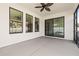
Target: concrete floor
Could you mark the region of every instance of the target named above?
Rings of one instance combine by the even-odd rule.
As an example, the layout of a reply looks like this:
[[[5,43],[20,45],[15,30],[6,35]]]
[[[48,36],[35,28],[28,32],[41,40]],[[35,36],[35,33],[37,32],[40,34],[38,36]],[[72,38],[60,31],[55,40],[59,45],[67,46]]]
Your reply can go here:
[[[11,45],[1,48],[0,49],[0,56],[79,56],[79,48],[77,48],[77,46],[71,41],[66,40],[56,39],[45,37],[38,37],[40,38],[33,39],[26,41]]]

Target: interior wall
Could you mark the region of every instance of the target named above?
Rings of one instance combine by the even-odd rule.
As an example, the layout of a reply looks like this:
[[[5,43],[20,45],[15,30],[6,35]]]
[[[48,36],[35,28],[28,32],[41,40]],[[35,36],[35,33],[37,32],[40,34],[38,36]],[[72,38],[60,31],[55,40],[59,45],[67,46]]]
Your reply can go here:
[[[42,36],[44,35],[43,30],[43,28],[41,26],[43,26],[43,21],[44,23],[43,19],[44,18],[42,18],[38,15],[28,10],[27,10],[26,6],[25,9],[23,5],[23,7],[18,5],[19,4],[5,4],[7,3],[3,4],[4,3],[0,4],[0,47],[6,46],[12,44],[20,42],[31,39]],[[11,7],[19,10],[23,12],[23,33],[9,34],[9,7]],[[39,32],[35,32],[34,27],[35,29],[34,25],[35,25],[33,20],[33,31],[34,32],[26,33],[25,30],[26,32],[25,23],[26,20],[25,15],[27,13],[33,16],[34,17],[38,17],[40,20],[39,21],[40,23],[39,27],[40,27],[39,30],[40,28]],[[36,19],[33,18],[34,21]]]
[[[74,38],[73,33],[73,12],[75,11],[71,10],[68,10],[66,11],[54,14],[50,14],[49,16],[46,16],[44,20],[54,18],[58,17],[65,16],[65,17],[64,21],[65,19],[64,24],[64,28],[65,26],[64,31],[64,37],[65,35],[64,39],[71,40],[73,40],[73,36]],[[45,26],[45,25],[44,24],[44,26]],[[45,29],[45,28],[44,27],[44,29]],[[45,33],[45,32],[44,31],[44,33]]]

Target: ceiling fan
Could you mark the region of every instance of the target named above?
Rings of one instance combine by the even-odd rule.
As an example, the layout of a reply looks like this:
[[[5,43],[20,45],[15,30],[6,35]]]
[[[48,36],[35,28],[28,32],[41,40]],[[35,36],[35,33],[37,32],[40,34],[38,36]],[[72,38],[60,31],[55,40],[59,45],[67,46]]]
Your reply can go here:
[[[43,3],[39,3],[41,4],[41,6],[37,6],[34,8],[43,8],[39,11],[41,12],[45,9],[47,11],[51,11],[49,7],[53,5],[55,3],[45,3],[47,4]]]

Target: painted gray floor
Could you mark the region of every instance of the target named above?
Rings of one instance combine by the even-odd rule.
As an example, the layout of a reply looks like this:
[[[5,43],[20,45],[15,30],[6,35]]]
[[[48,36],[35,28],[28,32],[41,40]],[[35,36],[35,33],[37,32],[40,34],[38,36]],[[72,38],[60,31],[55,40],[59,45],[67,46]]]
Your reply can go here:
[[[77,48],[77,47],[72,41],[57,39],[45,37],[38,37],[40,38],[33,39],[26,41],[11,45],[10,45],[6,47],[0,48],[0,56],[79,56],[79,48]]]

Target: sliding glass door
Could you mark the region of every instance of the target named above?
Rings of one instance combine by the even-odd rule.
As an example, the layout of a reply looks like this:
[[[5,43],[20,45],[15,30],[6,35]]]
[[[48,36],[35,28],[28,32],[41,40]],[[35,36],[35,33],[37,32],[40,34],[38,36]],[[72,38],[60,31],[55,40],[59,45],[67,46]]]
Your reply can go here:
[[[64,17],[60,17],[56,18],[45,20],[45,35],[49,36],[60,37],[64,37]]]
[[[74,14],[74,40],[78,47],[79,47],[79,6],[78,6]]]
[[[77,43],[78,43],[78,45],[79,45],[79,7],[77,12],[77,38],[78,40]],[[79,46],[78,47],[79,47]]]

